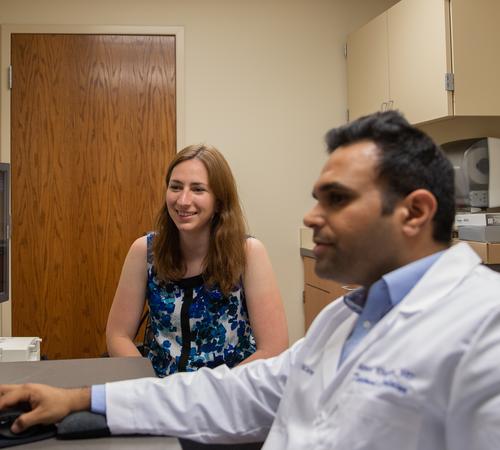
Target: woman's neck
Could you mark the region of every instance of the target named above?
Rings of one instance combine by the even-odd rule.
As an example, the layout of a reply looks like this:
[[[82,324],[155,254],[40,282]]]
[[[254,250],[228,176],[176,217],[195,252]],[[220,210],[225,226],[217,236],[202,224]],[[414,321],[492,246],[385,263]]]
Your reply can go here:
[[[194,234],[187,234],[180,233],[180,247],[183,259],[186,265],[186,272],[184,276],[185,278],[201,274],[204,269],[204,263],[208,253],[210,234],[209,229],[205,232]]]

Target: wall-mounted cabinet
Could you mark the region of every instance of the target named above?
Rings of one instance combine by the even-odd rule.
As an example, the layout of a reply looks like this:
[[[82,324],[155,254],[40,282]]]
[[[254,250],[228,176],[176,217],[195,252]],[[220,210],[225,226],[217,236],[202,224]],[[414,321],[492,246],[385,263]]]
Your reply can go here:
[[[348,103],[350,120],[376,111],[386,109],[390,98],[389,87],[389,73],[387,39],[387,13],[383,13],[349,36],[347,44]]]
[[[500,61],[496,56],[496,49],[500,44],[500,28],[497,24],[500,13],[500,0],[403,0],[349,36],[347,43],[348,99],[350,120],[379,110],[399,109],[412,124],[456,116],[491,116],[500,115]]]

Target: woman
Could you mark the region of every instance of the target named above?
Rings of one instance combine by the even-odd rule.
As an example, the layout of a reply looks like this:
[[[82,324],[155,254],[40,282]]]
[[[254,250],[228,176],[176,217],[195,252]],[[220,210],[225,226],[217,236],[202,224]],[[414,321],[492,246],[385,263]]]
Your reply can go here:
[[[146,298],[150,312],[151,338],[146,343],[150,350],[148,355],[158,376],[164,376],[180,371],[192,371],[204,366],[215,367],[223,363],[230,367],[257,359],[277,355],[287,347],[288,341],[285,313],[268,255],[262,243],[246,235],[244,220],[237,193],[236,184],[228,164],[220,152],[209,145],[192,145],[179,152],[169,166],[166,177],[166,201],[157,218],[157,231],[140,238],[133,243],[127,255],[108,319],[106,334],[109,356],[141,356],[133,341],[138,328]]]

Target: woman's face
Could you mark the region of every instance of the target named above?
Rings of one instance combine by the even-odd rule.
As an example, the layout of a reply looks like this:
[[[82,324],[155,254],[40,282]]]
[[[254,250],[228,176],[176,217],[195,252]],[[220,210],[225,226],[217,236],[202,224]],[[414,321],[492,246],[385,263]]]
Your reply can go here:
[[[173,170],[167,187],[166,198],[166,203],[169,215],[172,219],[181,233],[198,233],[209,229],[212,218],[215,213],[215,209],[216,199],[210,188],[208,178],[208,173],[204,164],[199,159],[192,159],[179,163]]]

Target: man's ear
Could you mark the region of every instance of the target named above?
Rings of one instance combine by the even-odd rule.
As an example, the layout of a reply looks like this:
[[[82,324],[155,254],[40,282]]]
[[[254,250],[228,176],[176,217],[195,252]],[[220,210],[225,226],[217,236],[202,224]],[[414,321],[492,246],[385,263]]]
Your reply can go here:
[[[437,209],[437,201],[434,195],[429,191],[425,189],[417,189],[406,196],[403,201],[399,206],[402,210],[402,216],[403,220],[402,227],[403,232],[409,237],[415,236],[421,233],[423,230],[433,226],[432,221]]]

